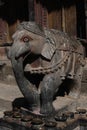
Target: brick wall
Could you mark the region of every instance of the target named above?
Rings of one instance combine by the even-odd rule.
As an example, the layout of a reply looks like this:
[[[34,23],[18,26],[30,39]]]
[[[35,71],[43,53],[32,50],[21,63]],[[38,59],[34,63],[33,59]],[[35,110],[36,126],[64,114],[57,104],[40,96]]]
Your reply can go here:
[[[9,31],[7,22],[3,20],[0,18],[0,44],[5,43],[9,41]]]

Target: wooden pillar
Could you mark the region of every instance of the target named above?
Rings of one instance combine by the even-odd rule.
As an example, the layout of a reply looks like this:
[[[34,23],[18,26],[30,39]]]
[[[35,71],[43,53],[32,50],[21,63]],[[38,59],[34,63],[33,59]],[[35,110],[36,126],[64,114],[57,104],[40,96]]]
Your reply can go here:
[[[62,14],[61,12],[61,17],[62,21],[61,19],[62,27],[62,31],[65,32],[66,32],[66,27],[65,14],[65,10],[64,5],[61,10]]]
[[[48,14],[48,22],[49,28],[54,28],[55,29],[62,30],[62,23],[61,12],[62,14],[61,10],[57,11],[56,10]]]
[[[28,7],[29,17],[29,21],[34,21],[35,17],[34,19],[35,15],[34,10],[35,12],[34,7],[34,0],[28,0]]]
[[[77,35],[77,31],[75,30],[77,30],[76,23],[77,23],[76,18],[76,7],[77,6],[73,5],[72,6],[65,8],[65,13],[64,11],[65,15],[65,19],[64,17],[65,23],[65,32],[66,32],[71,35],[76,36]],[[64,14],[63,13],[63,15],[64,15]]]
[[[17,28],[18,24],[19,26],[20,21],[18,20],[13,24],[8,26],[9,36],[9,41],[12,42],[12,36],[15,32]]]

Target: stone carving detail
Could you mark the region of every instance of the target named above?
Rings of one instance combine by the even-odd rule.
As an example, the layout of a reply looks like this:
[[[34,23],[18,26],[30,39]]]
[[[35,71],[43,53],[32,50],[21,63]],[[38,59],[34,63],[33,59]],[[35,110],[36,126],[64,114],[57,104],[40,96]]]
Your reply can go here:
[[[69,79],[74,80],[74,82],[71,89],[69,93],[70,96],[76,98],[78,97],[80,93],[81,85],[82,69],[85,63],[84,56],[84,49],[80,42],[73,38],[74,37],[69,37],[67,34],[60,31],[54,29],[50,29],[42,28],[34,22],[24,22],[22,23],[21,23],[17,29],[17,30],[13,36],[13,44],[9,52],[9,56],[11,60],[13,69],[17,83],[24,96],[28,101],[30,106],[32,109],[32,111],[36,110],[40,107],[40,113],[43,114],[50,114],[54,112],[55,110],[52,104],[54,97],[56,93],[59,89],[59,87],[66,78]]]

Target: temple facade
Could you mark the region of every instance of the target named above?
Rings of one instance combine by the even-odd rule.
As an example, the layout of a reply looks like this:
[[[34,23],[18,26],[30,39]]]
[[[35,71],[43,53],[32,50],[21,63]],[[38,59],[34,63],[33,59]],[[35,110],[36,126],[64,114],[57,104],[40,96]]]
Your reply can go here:
[[[10,42],[11,40],[12,35],[15,31],[18,24],[23,21],[35,21],[39,24],[44,27],[52,28],[60,30],[66,32],[70,35],[84,39],[87,39],[87,0],[61,0],[57,0],[53,1],[47,0],[46,1],[42,0],[18,0],[20,1],[15,0],[15,1],[8,0],[1,6],[0,7],[0,25],[4,25],[2,26],[0,26],[0,43],[7,42],[5,41]]]

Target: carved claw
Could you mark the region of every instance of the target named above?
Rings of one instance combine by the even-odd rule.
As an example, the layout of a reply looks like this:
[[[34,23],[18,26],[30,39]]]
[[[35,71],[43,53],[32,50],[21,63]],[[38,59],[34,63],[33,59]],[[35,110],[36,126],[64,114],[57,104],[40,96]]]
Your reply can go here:
[[[61,80],[65,80],[65,76],[61,76]]]
[[[72,71],[71,73],[69,73],[67,77],[70,79],[73,79],[75,75]]]

